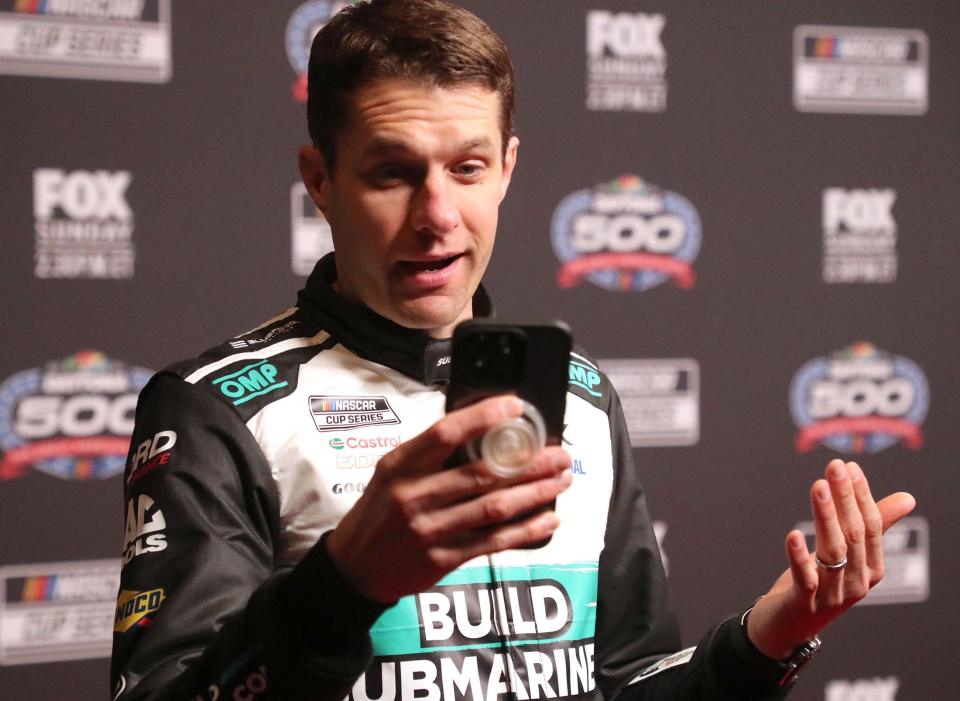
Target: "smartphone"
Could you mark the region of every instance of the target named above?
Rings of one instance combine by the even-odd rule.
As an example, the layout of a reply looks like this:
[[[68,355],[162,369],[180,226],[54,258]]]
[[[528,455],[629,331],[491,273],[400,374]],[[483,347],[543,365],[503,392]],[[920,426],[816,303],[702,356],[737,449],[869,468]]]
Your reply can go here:
[[[446,412],[452,411],[494,395],[513,394],[534,406],[542,419],[546,445],[560,445],[562,439],[572,337],[568,325],[558,321],[534,324],[513,324],[484,319],[464,321],[456,327],[452,340],[451,373],[446,398]],[[462,465],[471,459],[465,450],[460,449],[447,462],[448,466]],[[547,540],[527,547],[536,548],[546,544]]]

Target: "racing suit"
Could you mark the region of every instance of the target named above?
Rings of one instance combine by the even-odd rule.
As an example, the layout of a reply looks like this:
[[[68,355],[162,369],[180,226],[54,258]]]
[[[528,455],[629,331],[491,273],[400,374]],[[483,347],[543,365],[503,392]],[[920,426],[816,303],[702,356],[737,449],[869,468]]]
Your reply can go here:
[[[610,697],[622,691],[644,699],[775,699],[786,695],[777,682],[783,671],[751,646],[737,616],[721,623],[694,648],[681,652],[677,621],[669,606],[666,579],[643,494],[632,467],[630,444],[616,393],[594,363],[578,349],[571,358],[564,441],[573,459],[573,484],[556,502],[561,524],[544,548],[510,551],[469,561],[428,590],[386,606],[362,598],[344,582],[328,557],[323,539],[358,498],[381,456],[434,423],[444,412],[444,385],[449,369],[449,343],[402,327],[340,297],[332,288],[336,268],[331,254],[319,262],[293,308],[257,328],[154,376],[141,394],[125,477],[125,525],[120,592],[116,610],[111,678],[117,699],[240,700],[271,698],[370,701],[432,701]],[[475,316],[490,313],[482,287],[473,300]]]

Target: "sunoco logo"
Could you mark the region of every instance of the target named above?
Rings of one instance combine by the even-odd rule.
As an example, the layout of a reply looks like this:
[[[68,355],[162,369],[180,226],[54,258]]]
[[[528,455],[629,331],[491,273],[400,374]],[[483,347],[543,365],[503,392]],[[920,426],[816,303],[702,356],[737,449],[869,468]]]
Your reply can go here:
[[[159,588],[142,592],[126,590],[121,591],[117,600],[114,622],[114,631],[121,633],[126,632],[136,625],[148,625],[150,615],[158,611],[165,598],[165,592],[163,588]]]
[[[879,350],[869,343],[859,342],[828,357],[817,358],[806,363],[795,374],[790,387],[791,412],[799,430],[795,445],[799,452],[809,452],[819,444],[844,453],[875,453],[899,442],[914,450],[921,448],[923,438],[920,426],[926,416],[929,404],[929,386],[923,371],[911,360]]]
[[[288,20],[285,36],[286,49],[289,62],[298,77],[293,86],[294,97],[300,102],[307,102],[307,79],[310,51],[315,34],[339,11],[352,3],[341,0],[313,0],[300,4]]]
[[[96,351],[85,351],[44,367],[21,371],[0,384],[0,480],[21,477],[29,467],[66,479],[106,478],[122,472],[132,433],[137,395],[153,373],[147,369],[127,366]]]
[[[563,264],[557,279],[561,287],[574,287],[584,278],[605,289],[643,291],[670,280],[678,287],[688,289],[694,286],[695,277],[692,264],[701,247],[701,223],[697,211],[687,199],[676,193],[661,190],[635,176],[624,176],[594,189],[576,191],[562,200],[555,211],[552,222],[552,242],[555,253]]]
[[[318,431],[344,430],[358,428],[365,426],[399,424],[400,420],[390,406],[385,397],[379,396],[310,396],[309,401],[310,410]],[[371,444],[363,447],[383,447],[393,444],[384,439],[363,439]],[[332,448],[339,449],[335,444],[331,443]]]
[[[35,264],[35,275],[39,278],[87,278],[122,279],[133,277],[135,254],[133,239],[134,217],[125,196],[132,177],[128,171],[74,171],[67,174],[64,170],[44,168],[34,170]]]

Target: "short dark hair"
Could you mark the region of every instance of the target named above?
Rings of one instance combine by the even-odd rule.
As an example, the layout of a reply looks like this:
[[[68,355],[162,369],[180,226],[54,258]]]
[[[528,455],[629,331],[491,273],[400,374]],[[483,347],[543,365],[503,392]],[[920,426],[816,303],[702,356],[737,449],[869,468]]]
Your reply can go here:
[[[320,30],[313,41],[309,63],[307,117],[310,136],[331,170],[335,167],[337,136],[349,115],[349,97],[357,90],[379,79],[406,78],[443,88],[469,84],[483,85],[500,96],[502,145],[505,152],[512,131],[515,96],[513,68],[504,43],[485,22],[466,10],[445,0],[365,0],[343,9]]]

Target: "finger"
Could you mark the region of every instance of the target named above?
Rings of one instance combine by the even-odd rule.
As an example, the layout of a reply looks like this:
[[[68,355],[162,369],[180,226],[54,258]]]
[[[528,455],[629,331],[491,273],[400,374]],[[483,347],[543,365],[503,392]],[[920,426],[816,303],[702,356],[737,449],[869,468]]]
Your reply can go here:
[[[512,549],[519,548],[539,543],[551,536],[561,522],[554,511],[544,511],[513,523],[475,533],[453,548],[444,548],[447,552],[446,558],[460,564],[476,557]]]
[[[798,530],[789,532],[785,543],[788,562],[795,586],[810,596],[815,595],[818,585],[818,577],[814,560],[807,547],[804,535]]]
[[[840,563],[846,556],[846,542],[840,526],[830,486],[826,480],[820,479],[815,482],[811,491],[811,498],[816,534],[816,556],[824,563]],[[817,595],[828,606],[839,606],[843,600],[842,581],[843,569],[832,570],[825,567],[817,567],[818,580]]]
[[[420,474],[437,470],[442,466],[443,461],[462,445],[473,439],[483,435],[489,429],[507,419],[522,415],[522,402],[515,397],[507,395],[487,399],[449,413],[420,434],[405,442],[382,458],[377,467],[386,471],[401,471],[406,474]]]
[[[880,512],[883,524],[883,531],[885,532],[894,524],[913,510],[916,505],[916,500],[911,494],[904,492],[897,492],[886,497],[877,503],[877,507]]]
[[[506,478],[491,472],[481,460],[476,461],[415,480],[406,485],[406,498],[411,504],[411,511],[421,512],[438,508],[462,501],[491,490],[525,482],[554,477],[561,472],[569,469],[571,462],[569,454],[561,447],[548,447],[539,451],[532,464],[517,476]]]
[[[864,523],[864,538],[866,561],[867,567],[871,570],[870,585],[875,584],[883,570],[883,524],[881,514],[873,497],[866,477],[859,465],[851,462],[847,466],[856,501]]]
[[[811,490],[811,504],[814,520],[816,539],[816,553],[820,560],[827,563],[841,562],[846,555],[846,542],[840,526],[832,494],[828,482],[823,479],[818,479],[814,484]]]
[[[572,476],[568,470],[552,477],[498,489],[469,500],[440,509],[420,513],[413,519],[411,526],[425,542],[438,545],[455,542],[469,532],[495,525],[502,525],[516,517],[547,506],[571,484]]]
[[[843,533],[848,561],[845,576],[852,581],[865,583],[868,579],[865,543],[865,526],[850,477],[850,467],[853,463],[846,464],[840,460],[833,460],[828,465],[826,473],[841,529]],[[829,560],[834,563],[840,560]]]

